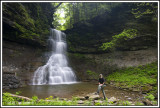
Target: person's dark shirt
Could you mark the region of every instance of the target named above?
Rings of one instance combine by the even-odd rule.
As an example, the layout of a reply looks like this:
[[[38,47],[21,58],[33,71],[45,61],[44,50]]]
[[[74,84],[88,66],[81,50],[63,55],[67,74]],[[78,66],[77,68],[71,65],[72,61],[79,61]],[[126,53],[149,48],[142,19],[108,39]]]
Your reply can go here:
[[[99,78],[99,83],[102,84],[104,83],[104,78]]]

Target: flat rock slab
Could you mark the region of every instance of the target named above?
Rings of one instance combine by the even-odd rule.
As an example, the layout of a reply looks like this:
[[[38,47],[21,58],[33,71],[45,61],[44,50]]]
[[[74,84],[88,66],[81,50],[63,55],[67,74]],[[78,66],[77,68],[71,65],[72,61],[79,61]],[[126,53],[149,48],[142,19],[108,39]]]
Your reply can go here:
[[[96,100],[100,99],[99,95],[93,95],[89,96],[89,99]]]

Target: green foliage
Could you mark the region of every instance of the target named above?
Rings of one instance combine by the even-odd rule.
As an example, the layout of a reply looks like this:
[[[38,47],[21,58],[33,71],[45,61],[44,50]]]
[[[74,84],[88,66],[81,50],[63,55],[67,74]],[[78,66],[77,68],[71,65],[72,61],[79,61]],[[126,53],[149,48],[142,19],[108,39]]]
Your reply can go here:
[[[109,106],[108,98],[105,98],[107,99],[103,101],[103,105],[107,106],[108,104]]]
[[[95,75],[96,73],[90,70],[88,70],[85,72],[89,75]]]
[[[152,94],[148,93],[146,97],[145,95],[145,98],[151,100],[149,101],[153,101],[155,98]]]
[[[109,42],[103,43],[101,47],[99,47],[103,50],[113,50],[115,47],[120,45],[121,43],[121,42],[125,41],[129,39],[131,39],[137,36],[137,30],[135,29],[124,29],[123,32],[117,35],[112,36],[113,39]]]
[[[83,102],[85,103],[82,105],[92,105],[92,104],[91,100],[87,101],[89,100]]]
[[[110,101],[109,104],[113,104],[113,101]]]
[[[158,105],[157,101],[152,101],[153,106],[154,105]]]
[[[69,2],[71,3],[62,3],[58,8],[54,14],[54,19],[53,24],[55,25],[56,29],[63,30],[68,29],[74,27],[72,26],[78,22],[83,21],[85,24],[85,21],[95,17],[107,11],[110,12],[112,8],[117,6],[122,3],[93,3],[81,2],[83,3],[77,2],[71,2],[73,3]]]
[[[25,100],[15,97],[11,96],[11,94],[7,92],[5,93],[3,93],[2,98],[2,104],[5,105],[18,105],[19,100],[20,101],[24,101]]]
[[[101,105],[101,103],[97,102],[94,104],[97,106]]]
[[[157,14],[158,6],[158,4],[157,3],[147,2],[143,2],[141,3],[135,3],[135,5],[136,7],[132,9],[132,12],[131,12],[135,17],[136,18],[140,18],[145,15],[152,14],[153,14],[156,19],[157,19],[158,12]]]
[[[11,93],[6,93],[8,92],[4,93],[3,93],[2,97],[3,95],[2,102],[4,106],[5,104],[6,106],[7,102],[13,102],[14,100],[13,96],[12,98],[10,94]]]
[[[22,93],[23,92],[20,91],[16,92],[16,95],[18,95]]]
[[[4,38],[8,38],[13,40],[18,38],[19,40],[22,39],[31,40],[36,41],[43,45],[46,37],[49,33],[49,24],[51,23],[50,18],[52,18],[50,14],[49,13],[51,12],[47,12],[51,7],[50,3],[46,3],[42,5],[41,3],[7,3],[3,3],[3,8],[4,17],[6,17],[10,23],[11,21],[12,23],[10,26],[15,29],[13,30],[9,29],[9,31],[6,27],[4,30]],[[9,38],[12,36],[14,38]],[[51,17],[48,17],[49,16]]]
[[[137,88],[137,89],[142,86],[148,88],[149,85],[156,85],[157,87],[157,73],[158,75],[157,70],[158,72],[157,62],[153,62],[153,63],[148,64],[144,66],[130,67],[123,69],[121,69],[106,77],[106,79],[109,83],[111,81],[115,83],[117,87],[118,86],[121,87],[125,86],[126,87],[131,88],[136,86]],[[154,90],[154,94],[155,93],[157,89],[156,90],[156,86],[154,89],[151,90]]]
[[[72,97],[72,101],[76,101],[80,99],[79,98],[74,96]]]
[[[93,79],[97,79],[98,78],[98,74],[97,73],[90,70],[87,70],[86,72],[89,77],[89,78]]]
[[[128,106],[132,104],[128,101],[119,101],[116,105],[124,106]]]
[[[33,96],[32,99],[33,102],[38,100],[38,97],[37,96]]]
[[[6,92],[7,93],[3,93],[3,95],[2,102],[4,106],[16,106],[14,105],[19,106],[44,106],[42,105],[49,106],[66,106],[66,105],[70,106],[74,105],[75,106],[79,105],[78,102],[79,98],[74,96],[73,96],[71,100],[62,100],[58,98],[54,98],[51,96],[45,99],[38,99],[38,97],[37,96],[33,96],[31,101],[26,101],[25,99],[25,101],[15,97],[12,97],[11,94]],[[111,100],[111,102],[108,102],[108,98],[105,98],[107,99],[102,101],[104,102],[98,102],[94,103],[93,100],[85,100],[83,104],[81,105],[93,105],[98,106],[103,105],[107,106],[108,105],[120,105],[125,106],[130,105],[132,104],[128,101],[119,101],[115,103],[114,104]],[[154,105],[157,105],[157,101],[153,101],[154,100],[154,96],[150,94],[147,94],[149,95],[144,98],[152,100],[152,102]],[[137,102],[136,101],[135,105],[144,105],[143,103]]]
[[[124,106],[130,105],[132,104],[128,101],[123,101],[122,104]]]
[[[82,54],[78,53],[74,53],[74,56],[77,58],[84,58],[86,57]]]
[[[143,106],[144,104],[140,102],[136,102],[135,105],[138,106]]]
[[[47,98],[45,99],[47,100],[42,99],[38,99],[38,98],[37,96],[33,96],[31,101],[25,101],[21,99],[14,97],[11,96],[10,93],[3,93],[3,99],[2,101],[3,105],[7,106],[10,105],[14,105],[12,106],[16,105],[20,106],[19,105],[25,106],[23,105],[38,105],[36,106],[43,105],[61,105],[59,106],[64,105],[77,105],[77,100],[80,100],[76,97],[73,97],[71,101],[65,100],[59,100],[59,98],[54,98],[51,96]]]

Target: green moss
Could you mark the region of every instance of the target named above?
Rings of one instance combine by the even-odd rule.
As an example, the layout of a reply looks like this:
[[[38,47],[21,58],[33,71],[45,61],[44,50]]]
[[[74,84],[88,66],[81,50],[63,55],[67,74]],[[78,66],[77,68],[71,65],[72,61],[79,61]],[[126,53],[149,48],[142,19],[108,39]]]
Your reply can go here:
[[[5,17],[11,21],[9,22],[13,22],[12,26],[11,24],[10,26],[15,29],[13,30],[8,31],[6,27],[6,29],[4,29],[6,34],[4,34],[4,38],[11,39],[9,40],[19,39],[16,41],[19,41],[21,39],[33,40],[38,42],[43,45],[46,40],[46,38],[49,34],[49,24],[52,23],[48,21],[52,18],[47,18],[50,17],[51,17],[50,14],[42,12],[44,11],[44,4],[43,7],[40,3],[34,4],[30,3],[24,4],[26,3],[4,3],[3,6],[4,10],[3,8],[4,17]],[[47,6],[49,7],[45,8],[45,11],[50,9],[51,8],[48,2]],[[10,38],[11,36],[16,38]]]
[[[76,53],[72,54],[77,58],[84,58],[86,57],[82,54]]]

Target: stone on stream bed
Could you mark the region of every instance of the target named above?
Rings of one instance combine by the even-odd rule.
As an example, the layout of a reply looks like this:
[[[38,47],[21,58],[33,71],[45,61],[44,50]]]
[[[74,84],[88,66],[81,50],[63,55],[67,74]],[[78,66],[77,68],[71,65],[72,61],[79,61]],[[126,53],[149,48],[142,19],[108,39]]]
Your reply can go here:
[[[91,94],[87,94],[86,96],[78,96],[77,98],[80,100],[89,100],[87,99],[92,100],[96,100],[100,99],[100,96],[94,93],[89,93]]]
[[[116,103],[118,100],[114,97],[110,97],[112,98],[108,99],[109,104],[111,102]]]
[[[94,93],[91,93],[86,96],[87,97],[92,100],[96,100],[100,99],[100,96]]]
[[[82,96],[78,96],[79,99],[82,100],[86,100],[86,98]]]

